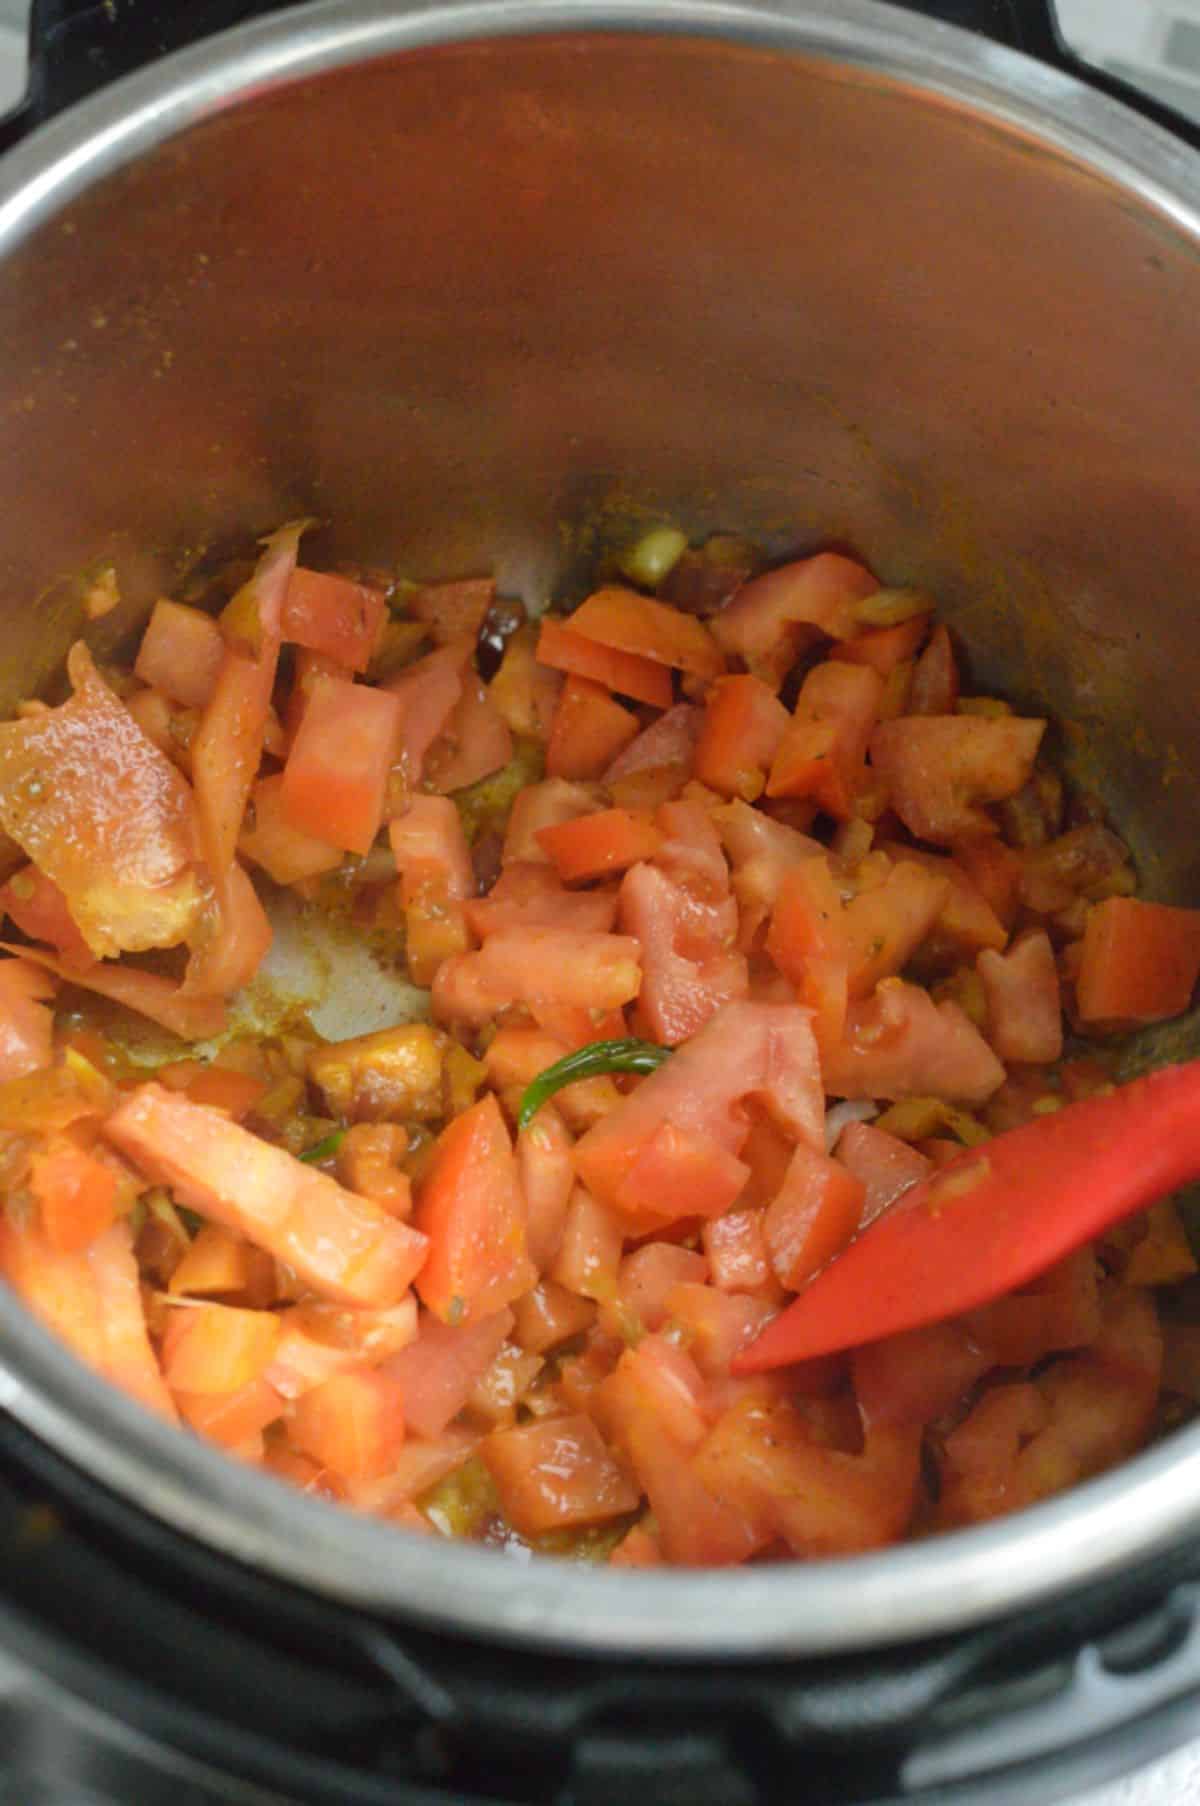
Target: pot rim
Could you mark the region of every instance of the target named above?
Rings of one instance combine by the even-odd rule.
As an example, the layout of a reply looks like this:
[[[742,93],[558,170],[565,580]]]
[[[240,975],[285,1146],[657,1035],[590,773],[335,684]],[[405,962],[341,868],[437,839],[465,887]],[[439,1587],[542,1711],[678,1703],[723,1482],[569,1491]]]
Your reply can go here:
[[[1200,1423],[1110,1473],[1011,1519],[867,1556],[728,1571],[606,1571],[547,1559],[527,1566],[483,1549],[415,1537],[293,1491],[174,1431],[94,1376],[0,1288],[0,1406],[77,1467],[160,1520],[234,1559],[344,1604],[512,1644],[651,1659],[778,1658],[855,1651],[963,1629],[1104,1578],[1184,1541],[1200,1526]],[[383,0],[321,0],[217,36],[133,75],[39,129],[0,163],[0,260],[93,185],[202,120],[273,88],[381,56],[486,38],[631,33],[697,37],[833,63],[953,104],[1120,189],[1200,243],[1200,158],[1168,133],[1068,76],[962,32],[865,0],[657,0],[461,0],[422,0],[401,10]]]

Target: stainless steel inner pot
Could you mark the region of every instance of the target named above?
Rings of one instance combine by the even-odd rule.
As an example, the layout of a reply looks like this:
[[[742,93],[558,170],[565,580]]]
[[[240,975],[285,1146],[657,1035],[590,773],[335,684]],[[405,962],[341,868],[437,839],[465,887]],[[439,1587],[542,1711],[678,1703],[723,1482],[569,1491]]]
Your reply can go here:
[[[1195,600],[1200,557],[1200,165],[1194,153],[1109,100],[1023,58],[864,0],[575,4],[506,0],[506,4],[305,6],[161,63],[43,129],[0,165],[0,613],[0,705],[50,677],[80,625],[78,571],[99,556],[116,560],[124,603],[102,629],[111,644],[205,548],[304,511],[330,523],[323,550],[446,576],[492,566],[535,601],[551,590],[579,527],[642,506],[694,528],[742,528],[780,552],[848,541],[892,582],[930,585],[974,652],[978,676],[1081,726],[1152,896],[1200,902]],[[511,1641],[671,1655],[776,1655],[865,1648],[997,1617],[1192,1536],[1200,1522],[1200,1430],[1186,1430],[1116,1473],[1013,1520],[869,1558],[722,1574],[608,1574],[549,1561],[529,1570],[481,1550],[432,1544],[293,1495],[158,1424],[97,1382],[0,1295],[0,1404],[93,1475],[183,1531],[327,1596]],[[1189,1046],[1187,1028],[1161,1040],[1159,1054]]]

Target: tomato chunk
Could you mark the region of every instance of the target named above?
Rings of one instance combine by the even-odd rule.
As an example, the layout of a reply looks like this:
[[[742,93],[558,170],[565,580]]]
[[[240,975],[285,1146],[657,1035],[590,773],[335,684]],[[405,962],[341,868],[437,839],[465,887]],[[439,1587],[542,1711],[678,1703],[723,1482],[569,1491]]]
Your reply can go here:
[[[766,1208],[762,1226],[772,1268],[783,1285],[796,1292],[848,1243],[859,1227],[865,1200],[864,1183],[837,1161],[801,1144],[794,1152],[780,1193]]]
[[[537,837],[565,883],[591,880],[622,871],[639,862],[651,858],[658,850],[661,839],[659,831],[648,818],[635,816],[624,808],[599,811],[541,831]]]
[[[891,805],[914,837],[942,844],[995,832],[995,824],[979,805],[1001,801],[1015,794],[1029,780],[1046,723],[1035,719],[931,716],[884,722],[874,730],[870,745],[871,761],[888,788]]]
[[[496,1485],[505,1515],[522,1535],[535,1536],[553,1530],[604,1522],[637,1509],[641,1496],[610,1455],[592,1421],[580,1413],[495,1432],[482,1442],[478,1450]]]
[[[1115,896],[1092,906],[1086,922],[1076,991],[1080,1018],[1085,1022],[1140,1024],[1167,1019],[1187,1010],[1200,972],[1200,912]]]
[[[39,966],[18,958],[0,959],[0,1083],[49,1067],[52,1059],[52,1017],[45,1001],[53,995],[54,987],[51,980]]]
[[[883,681],[871,667],[828,661],[814,668],[803,681],[792,719],[780,741],[767,781],[767,794],[772,797],[810,797],[823,809],[842,820],[850,816],[855,800],[866,782],[865,759],[868,742],[877,719],[883,692]]]
[[[344,577],[297,566],[291,574],[283,602],[281,623],[283,639],[321,653],[353,673],[365,670],[375,649],[388,612],[384,592]]]
[[[652,659],[617,649],[551,617],[543,617],[537,648],[537,658],[543,664],[595,682],[614,692],[663,709],[671,707],[673,694],[669,669]]]
[[[703,724],[695,752],[695,772],[700,781],[727,797],[740,796],[751,803],[764,792],[766,776],[789,723],[788,713],[772,688],[754,676],[734,676],[718,679],[708,698]]]
[[[304,1395],[293,1410],[288,1432],[291,1445],[339,1477],[352,1481],[373,1480],[388,1472],[403,1447],[405,1432],[403,1391],[396,1379],[380,1371],[363,1370],[334,1376]]]
[[[1045,930],[1034,930],[1020,936],[1004,954],[986,948],[978,955],[977,968],[984,990],[988,1012],[987,1037],[1000,1059],[1028,1064],[1050,1064],[1061,1058],[1063,1035],[1059,981],[1055,955]]]
[[[372,847],[382,822],[388,778],[399,745],[403,708],[399,698],[386,691],[336,678],[325,678],[314,688],[285,765],[280,800],[283,817],[291,828],[343,850],[364,854]]]
[[[830,1095],[848,1098],[867,1097],[943,1096],[972,1104],[983,1103],[1004,1082],[1004,1067],[964,1013],[951,1001],[936,1005],[927,992],[894,977],[883,981],[872,998],[850,1006],[843,1043],[824,1054],[825,1085]]]
[[[605,687],[577,675],[568,675],[556,707],[546,754],[547,775],[572,780],[597,779],[639,734],[638,718],[614,699]]]
[[[146,684],[186,707],[203,708],[210,701],[224,654],[224,642],[217,620],[200,610],[161,598],[156,603],[143,635],[134,667],[135,674]]]
[[[725,670],[725,660],[720,648],[702,622],[659,601],[629,589],[609,587],[597,591],[583,601],[570,617],[571,631],[620,652],[706,678],[718,676]]]
[[[537,1276],[527,1253],[524,1204],[513,1149],[495,1097],[489,1094],[449,1123],[438,1140],[433,1160],[416,1191],[415,1221],[429,1241],[428,1257],[417,1277],[417,1290],[426,1307],[448,1324],[463,1323],[492,1315],[534,1284]]]
[[[777,687],[804,645],[821,634],[838,639],[852,637],[857,631],[852,605],[877,591],[879,584],[861,564],[835,553],[822,553],[767,572],[745,584],[713,623],[714,636],[727,652],[741,656],[755,674]]]

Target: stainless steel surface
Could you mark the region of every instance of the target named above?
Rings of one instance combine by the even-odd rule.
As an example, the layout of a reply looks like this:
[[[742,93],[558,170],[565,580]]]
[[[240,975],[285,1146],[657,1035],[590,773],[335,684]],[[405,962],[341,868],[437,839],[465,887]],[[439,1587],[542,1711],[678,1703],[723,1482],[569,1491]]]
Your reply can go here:
[[[203,546],[305,509],[331,522],[326,547],[447,574],[497,562],[508,581],[542,592],[564,561],[560,525],[639,501],[694,526],[741,526],[780,548],[849,539],[895,582],[927,582],[951,605],[986,682],[1006,683],[1098,736],[1108,781],[1158,894],[1200,898],[1192,576],[1198,567],[1200,165],[1183,147],[1105,100],[1013,55],[860,0],[802,4],[526,4],[444,6],[316,5],[248,29],[154,68],[49,127],[0,166],[0,481],[4,691],[10,699],[52,671],[79,619],[72,573],[97,554],[115,555],[125,599],[115,633]],[[234,1555],[339,1597],[515,1640],[600,1649],[759,1655],[858,1647],[966,1625],[1111,1572],[1200,1523],[1200,1434],[1189,1430],[1114,1474],[1010,1522],[867,1559],[728,1574],[606,1574],[549,1563],[521,1570],[483,1551],[430,1544],[299,1498],[164,1429],[103,1388],[0,1297],[0,1353],[12,1376],[0,1402],[107,1483]]]

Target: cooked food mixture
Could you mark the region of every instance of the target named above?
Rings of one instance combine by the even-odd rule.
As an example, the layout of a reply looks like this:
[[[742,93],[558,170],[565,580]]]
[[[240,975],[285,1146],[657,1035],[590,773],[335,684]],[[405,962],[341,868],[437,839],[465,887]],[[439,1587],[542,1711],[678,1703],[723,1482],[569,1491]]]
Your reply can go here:
[[[484,579],[426,586],[299,565],[300,525],[276,532],[256,566],[154,609],[130,665],[98,667],[84,642],[70,650],[66,702],[28,701],[0,731],[0,815],[10,860],[0,899],[12,926],[0,969],[0,1270],[15,1294],[86,1361],[149,1408],[292,1484],[419,1531],[641,1567],[849,1554],[1012,1511],[1122,1460],[1200,1398],[1200,1332],[1189,1319],[1194,1261],[1176,1208],[1164,1203],[971,1315],[831,1357],[740,1378],[736,1358],[809,1281],[912,1185],[979,1142],[1112,1084],[1125,1031],[1187,1010],[1200,966],[1200,913],[1139,900],[1127,850],[1091,797],[1066,794],[1040,721],[962,687],[958,649],[928,599],[830,551],[770,570],[744,541],[652,530],[611,558],[578,608],[532,620]],[[248,1012],[281,903],[310,922],[328,921],[420,987],[425,1013],[340,1042],[322,1039],[298,1005],[266,1034]]]

